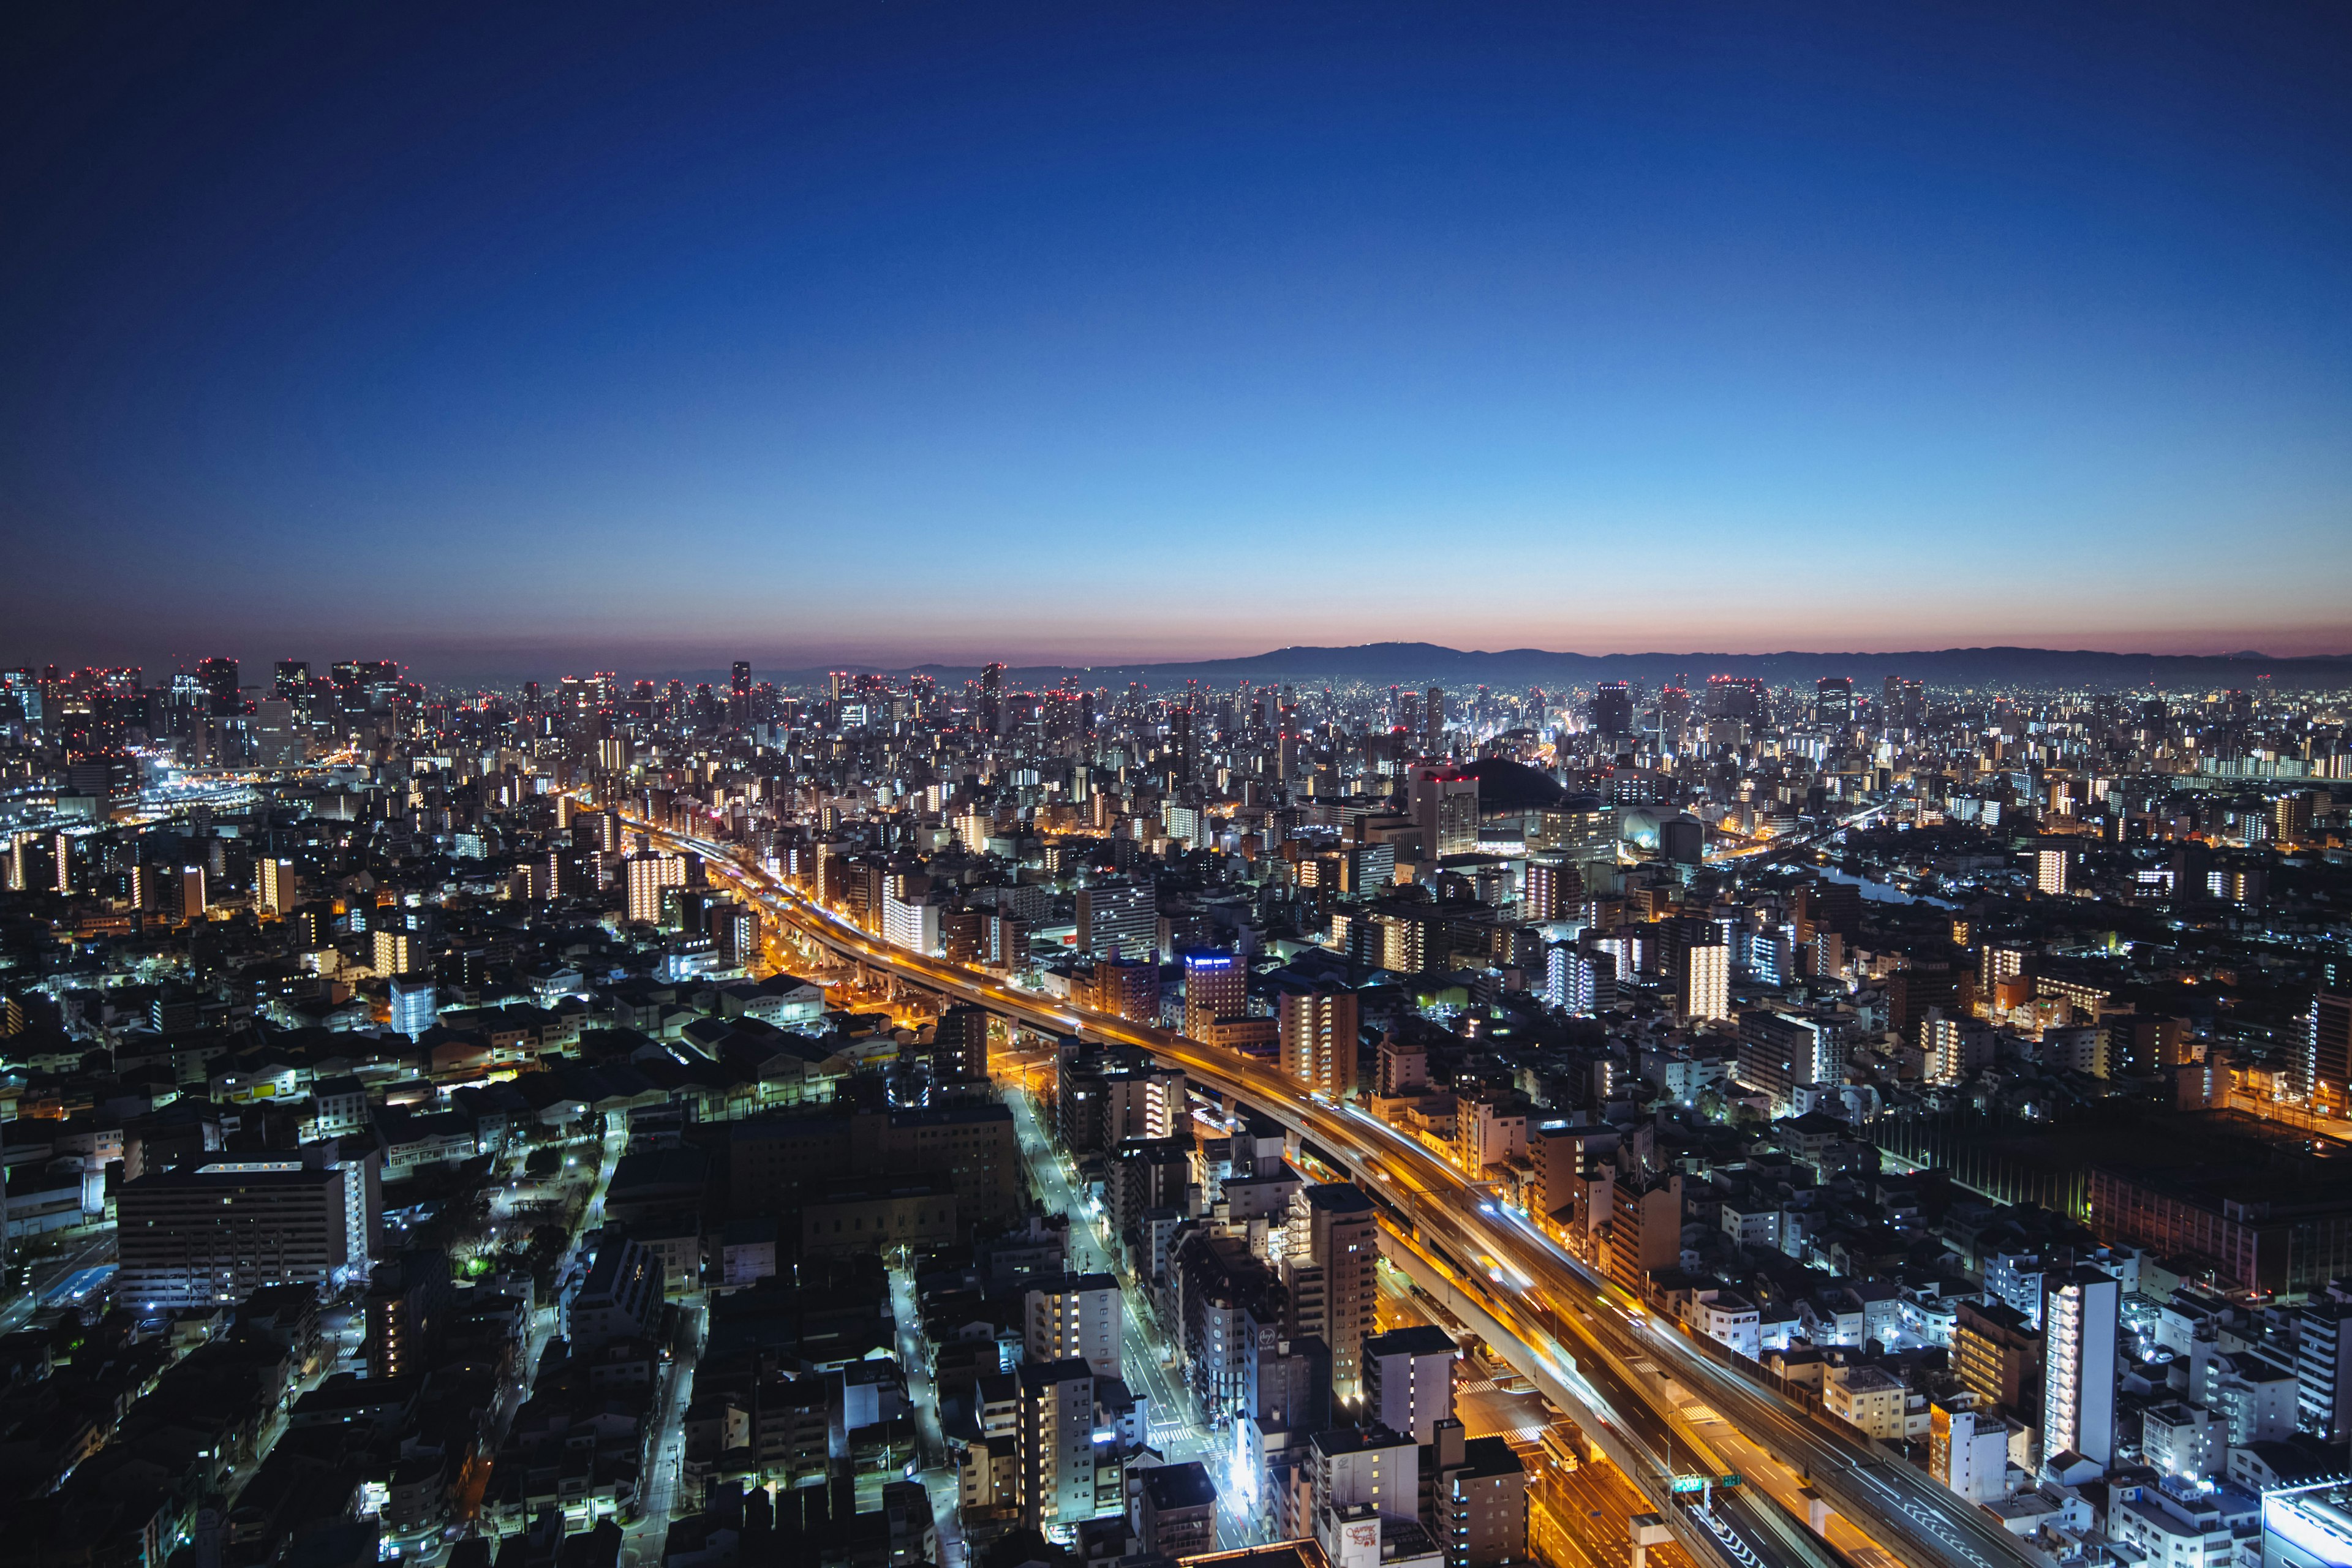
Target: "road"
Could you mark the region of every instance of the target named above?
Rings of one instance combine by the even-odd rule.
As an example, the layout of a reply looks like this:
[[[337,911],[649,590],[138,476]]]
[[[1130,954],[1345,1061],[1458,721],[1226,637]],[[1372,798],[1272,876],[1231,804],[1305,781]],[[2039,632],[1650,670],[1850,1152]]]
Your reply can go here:
[[[1219,1483],[1218,1548],[1226,1551],[1265,1542],[1267,1532],[1250,1510],[1241,1507],[1234,1488],[1222,1482],[1224,1459],[1232,1446],[1199,1423],[1182,1383],[1170,1373],[1174,1350],[1129,1271],[1119,1267],[1102,1229],[1071,1183],[1072,1171],[1066,1158],[1045,1134],[1026,1089],[1013,1082],[1004,1095],[1013,1110],[1020,1143],[1035,1179],[1045,1209],[1060,1211],[1069,1221],[1066,1263],[1072,1272],[1108,1274],[1119,1280],[1121,1289],[1122,1372],[1130,1386],[1146,1398],[1153,1447],[1170,1463],[1202,1461]]]
[[[28,1287],[0,1310],[0,1333],[13,1332],[29,1321],[37,1311],[86,1299],[89,1292],[110,1277],[117,1234],[110,1221],[67,1251],[32,1266]]]
[[[1424,1147],[1359,1110],[1298,1093],[1296,1084],[1252,1058],[1075,1004],[1019,990],[982,971],[887,945],[782,880],[736,860],[721,844],[665,831],[625,815],[631,826],[704,857],[712,872],[733,880],[761,907],[834,952],[1039,1029],[1137,1047],[1181,1067],[1201,1086],[1260,1110],[1324,1150],[1418,1226],[1427,1226],[1496,1260],[1494,1285],[1559,1344],[1581,1347],[1598,1363],[1626,1365],[1654,1354],[1757,1443],[1771,1479],[1759,1483],[1776,1499],[1811,1481],[1868,1544],[1864,1550],[1944,1568],[2019,1568],[2032,1562],[2012,1538],[1928,1477],[1822,1423],[1765,1386],[1720,1367],[1670,1330],[1650,1328],[1639,1305],[1611,1300],[1605,1283],[1547,1237],[1498,1213],[1494,1204]],[[1644,1403],[1652,1389],[1629,1389],[1638,1406],[1671,1423],[1673,1413]]]
[[[961,1481],[939,1417],[936,1394],[931,1383],[921,1334],[921,1320],[913,1275],[902,1253],[891,1261],[889,1272],[890,1294],[899,1362],[915,1414],[918,1431],[918,1475],[930,1500],[939,1552],[939,1568],[962,1568],[968,1557],[961,1534]]]

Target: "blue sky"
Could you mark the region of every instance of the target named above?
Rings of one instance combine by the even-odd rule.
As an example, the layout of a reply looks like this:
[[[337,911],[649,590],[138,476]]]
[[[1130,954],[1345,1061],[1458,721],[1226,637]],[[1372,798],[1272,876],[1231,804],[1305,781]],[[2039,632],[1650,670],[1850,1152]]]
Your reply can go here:
[[[2346,26],[2323,7],[908,5],[751,8],[205,8],[120,31],[86,15],[18,19],[0,140],[0,535],[16,583],[0,660],[401,656],[427,670],[571,661],[1140,658],[1394,638],[1583,649],[1941,647],[1999,642],[2172,651],[2352,649],[2352,115]]]

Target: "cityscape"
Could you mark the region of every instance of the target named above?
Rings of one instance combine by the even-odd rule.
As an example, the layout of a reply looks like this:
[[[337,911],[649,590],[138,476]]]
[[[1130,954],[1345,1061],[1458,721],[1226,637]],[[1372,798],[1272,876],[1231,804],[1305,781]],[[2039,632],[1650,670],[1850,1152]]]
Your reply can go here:
[[[434,689],[391,662],[213,659],[157,682],[129,668],[5,674],[7,1397],[12,1511],[108,1560],[748,1561],[973,1564],[1202,1560],[1369,1564],[2107,1564],[2325,1558],[2352,1433],[2352,1034],[2347,689],[2000,693],[1826,675],[1800,689],[1730,673],[1568,689],[1011,680],[849,671],[656,680],[595,672],[506,691]]]
[[[19,8],[0,28],[0,1568],[2352,1568],[2352,15],[2321,6],[1549,5],[844,0],[690,7],[157,5]]]

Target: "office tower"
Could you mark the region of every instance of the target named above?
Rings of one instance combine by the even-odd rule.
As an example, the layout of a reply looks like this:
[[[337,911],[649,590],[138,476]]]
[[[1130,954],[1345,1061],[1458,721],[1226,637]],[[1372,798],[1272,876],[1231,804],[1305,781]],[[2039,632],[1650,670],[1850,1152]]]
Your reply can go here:
[[[1499,1568],[1535,1562],[1528,1547],[1527,1473],[1522,1463],[1505,1436],[1467,1440],[1462,1422],[1449,1418],[1435,1424],[1430,1443],[1422,1449],[1418,1463],[1422,1515],[1444,1553],[1447,1568]]]
[[[51,844],[53,880],[53,890],[60,895],[71,894],[72,889],[72,837],[65,833],[59,832],[53,835]]]
[[[2116,1278],[2087,1264],[2050,1271],[2044,1275],[2042,1326],[2045,1352],[2042,1421],[2043,1453],[2048,1457],[2070,1449],[2103,1466],[2113,1463],[2116,1415],[2116,1356],[2121,1287]]]
[[[1086,1361],[1072,1358],[1050,1363],[1025,1363],[1017,1369],[1016,1451],[1018,1469],[1017,1499],[1023,1522],[1033,1529],[1078,1522],[1097,1516],[1095,1430],[1096,1378]]]
[[[2036,890],[2043,895],[2061,896],[2069,892],[2071,853],[2063,847],[2044,847],[2036,850]]]
[[[122,1185],[117,1200],[118,1300],[134,1314],[233,1303],[266,1286],[299,1283],[327,1291],[351,1264],[343,1171],[307,1167],[298,1160],[218,1161],[199,1167],[145,1174]]]
[[[1752,727],[1761,722],[1765,713],[1765,686],[1759,679],[1722,675],[1709,677],[1706,691],[1706,715],[1711,721],[1728,721]]]
[[[1444,749],[1444,734],[1445,727],[1445,700],[1443,688],[1432,685],[1425,692],[1423,715],[1424,725],[1423,750],[1432,754],[1439,754]]]
[[[262,906],[281,916],[289,912],[300,902],[299,879],[295,862],[289,858],[265,855],[258,863],[259,901]]]
[[[1880,730],[1890,732],[1917,731],[1924,724],[1924,696],[1920,681],[1890,675],[1884,679],[1880,717]]]
[[[1621,741],[1632,735],[1633,723],[1633,700],[1629,684],[1623,681],[1609,681],[1597,684],[1591,706],[1592,728],[1608,741]]]
[[[1291,1288],[1294,1333],[1319,1337],[1330,1352],[1334,1391],[1343,1397],[1352,1397],[1361,1389],[1361,1349],[1375,1322],[1377,1239],[1376,1215],[1369,1196],[1350,1184],[1328,1184],[1305,1187],[1295,1196],[1286,1240],[1286,1281]]]
[[[183,919],[192,921],[205,918],[208,908],[205,867],[198,865],[190,865],[183,868],[180,878],[180,911]]]
[[[1005,667],[1000,662],[992,662],[983,668],[980,679],[976,718],[978,730],[984,735],[995,735],[1002,732],[1003,710],[1003,679]],[[839,698],[838,678],[836,678],[835,699]]]
[[[1460,1350],[1449,1333],[1433,1324],[1422,1324],[1370,1336],[1362,1346],[1363,1418],[1423,1443],[1432,1441],[1435,1424],[1453,1417],[1454,1407],[1453,1372]]]
[[[394,1031],[415,1039],[434,1026],[437,1019],[437,991],[432,977],[415,973],[394,973],[390,982],[390,1025]],[[396,935],[404,942],[407,933],[377,932],[378,941]]]
[[[1824,734],[1841,734],[1852,729],[1854,719],[1853,682],[1850,677],[1825,677],[1817,679],[1814,715],[1816,728]]]
[[[1199,755],[1195,725],[1196,715],[1191,708],[1179,706],[1171,710],[1168,716],[1168,767],[1179,790],[1188,788],[1198,783]]]
[[[1159,914],[1155,887],[1147,882],[1081,888],[1076,896],[1076,943],[1081,953],[1098,958],[1114,952],[1132,960],[1150,959],[1159,949]]]
[[[678,857],[649,853],[628,857],[625,865],[626,918],[633,924],[659,924],[663,913],[662,889],[686,886],[686,862]]]
[[[1675,971],[1675,1008],[1679,1016],[1689,1021],[1729,1021],[1731,1015],[1729,1001],[1729,948],[1719,927],[1708,923],[1704,932],[1679,946]]]
[[[234,715],[242,711],[238,661],[230,658],[214,658],[199,661],[195,672],[197,681],[204,694],[207,713],[217,716]]]
[[[1213,1037],[1213,1026],[1220,1019],[1244,1017],[1247,1013],[1247,971],[1233,952],[1213,949],[1187,952],[1182,958],[1185,989],[1184,1034],[1196,1040],[1208,1041]]]
[[[1031,1280],[1024,1293],[1024,1353],[1033,1363],[1080,1359],[1100,1379],[1121,1376],[1122,1302],[1118,1279],[1110,1274],[1066,1275]]]
[[[1436,858],[1476,851],[1479,814],[1479,786],[1475,776],[1441,766],[1415,765],[1409,775],[1414,816],[1421,829],[1423,854]]]
[[[1284,987],[1277,998],[1279,1057],[1283,1071],[1310,1092],[1338,1102],[1354,1092],[1358,1077],[1359,1000],[1353,990],[1339,984]]]
[[[1405,689],[1397,697],[1396,728],[1407,740],[1408,743],[1416,743],[1422,732],[1420,692]]]
[[[751,720],[751,667],[748,661],[737,660],[731,666],[729,704],[729,721],[730,726],[739,730],[748,727]]]
[[[1171,1561],[1216,1550],[1215,1506],[1218,1495],[1204,1465],[1198,1460],[1156,1466],[1142,1472],[1131,1521],[1141,1552]]]

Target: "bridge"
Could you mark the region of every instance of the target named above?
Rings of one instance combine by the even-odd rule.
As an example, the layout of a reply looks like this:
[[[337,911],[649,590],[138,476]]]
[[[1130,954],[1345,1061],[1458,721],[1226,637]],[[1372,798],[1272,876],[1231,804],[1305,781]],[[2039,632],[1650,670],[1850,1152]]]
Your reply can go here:
[[[1787,1397],[1760,1368],[1650,1313],[1544,1233],[1412,1139],[1352,1106],[1325,1100],[1257,1059],[1081,1005],[1027,992],[983,971],[888,944],[716,842],[667,830],[624,814],[625,823],[667,847],[695,853],[751,900],[807,940],[849,961],[1038,1031],[1144,1049],[1235,1108],[1255,1110],[1307,1143],[1373,1195],[1383,1217],[1383,1251],[1457,1311],[1555,1403],[1577,1416],[1700,1557],[1737,1568],[2032,1568],[2033,1558],[1989,1517],[1887,1450]],[[1747,1493],[1719,1497],[1703,1516],[1672,1485],[1680,1471],[1741,1474]]]

